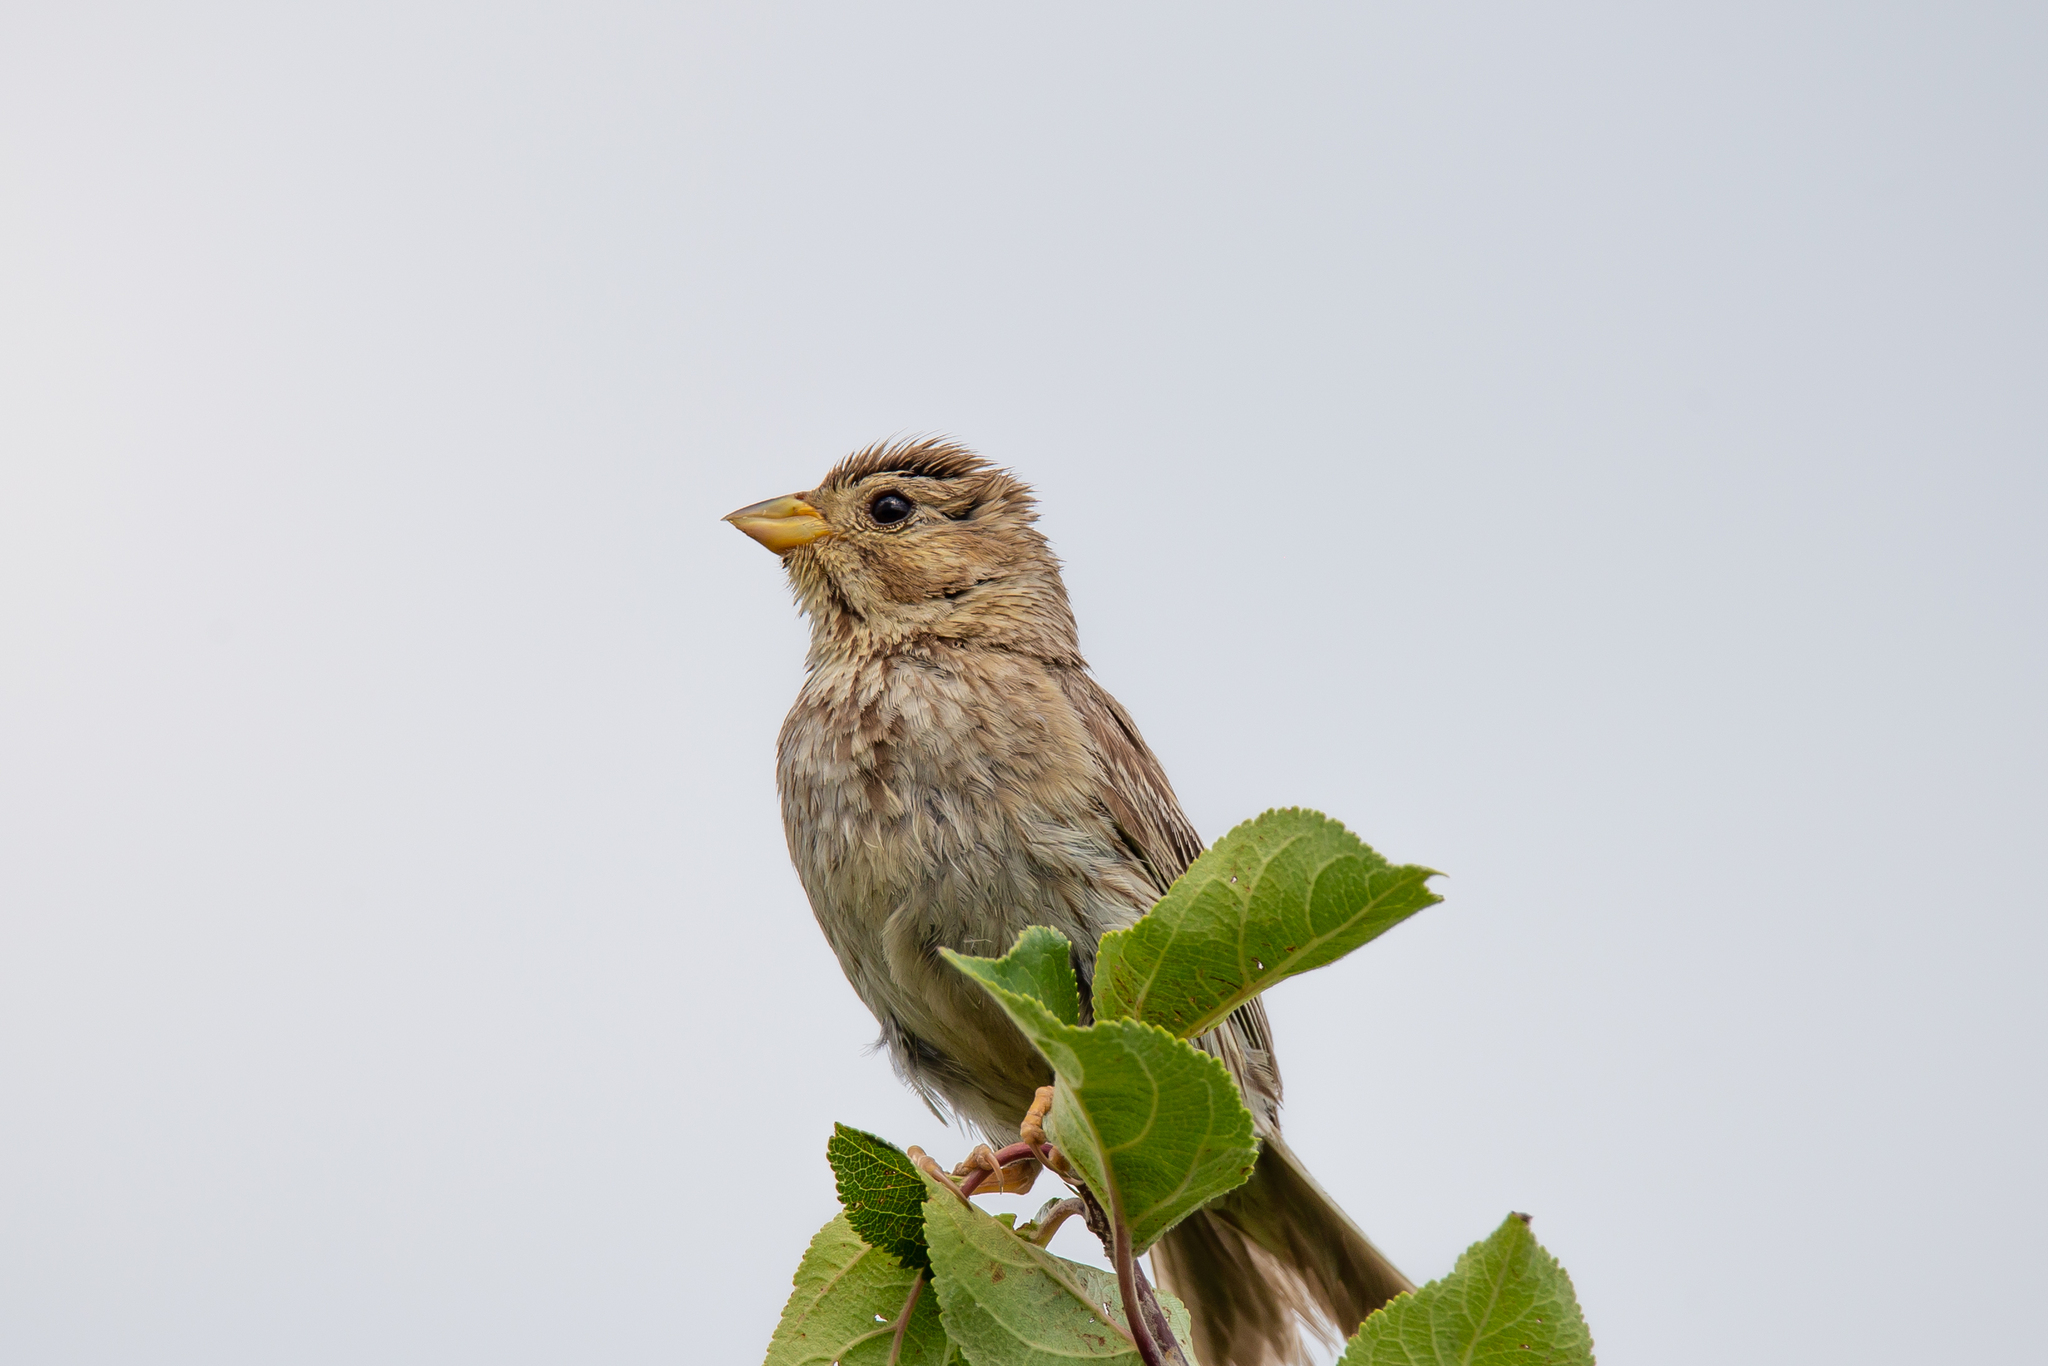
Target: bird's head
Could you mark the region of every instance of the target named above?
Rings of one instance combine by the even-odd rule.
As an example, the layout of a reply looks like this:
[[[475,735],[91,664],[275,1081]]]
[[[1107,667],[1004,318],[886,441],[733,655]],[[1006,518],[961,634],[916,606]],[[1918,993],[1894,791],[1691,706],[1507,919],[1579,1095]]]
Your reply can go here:
[[[812,660],[883,653],[923,640],[982,643],[1058,660],[1077,660],[1074,625],[1055,559],[1037,528],[1030,487],[957,443],[926,439],[874,445],[843,460],[812,490],[745,507],[724,519],[782,557],[800,606],[813,623]]]

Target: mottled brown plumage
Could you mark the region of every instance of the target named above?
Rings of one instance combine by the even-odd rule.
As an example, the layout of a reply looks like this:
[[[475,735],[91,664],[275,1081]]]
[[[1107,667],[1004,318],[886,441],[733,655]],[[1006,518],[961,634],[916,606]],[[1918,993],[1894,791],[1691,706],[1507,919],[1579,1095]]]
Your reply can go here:
[[[1056,561],[1036,526],[1031,491],[1008,473],[949,441],[874,446],[840,463],[811,491],[734,513],[731,520],[781,554],[812,631],[807,678],[780,735],[777,776],[790,852],[819,923],[856,991],[874,1014],[899,1074],[940,1113],[951,1111],[1001,1145],[1012,1141],[1036,1088],[1051,1081],[1049,1068],[989,998],[936,954],[939,947],[999,956],[1028,924],[1050,925],[1072,941],[1085,1002],[1099,936],[1139,918],[1203,847],[1128,714],[1088,674]],[[1227,1064],[1253,1112],[1263,1151],[1250,1183],[1172,1230],[1153,1253],[1161,1280],[1187,1300],[1196,1322],[1195,1353],[1206,1366],[1276,1366],[1304,1359],[1298,1325],[1348,1334],[1371,1309],[1409,1285],[1312,1181],[1279,1136],[1280,1083],[1263,1008],[1255,1001],[1197,1042]]]

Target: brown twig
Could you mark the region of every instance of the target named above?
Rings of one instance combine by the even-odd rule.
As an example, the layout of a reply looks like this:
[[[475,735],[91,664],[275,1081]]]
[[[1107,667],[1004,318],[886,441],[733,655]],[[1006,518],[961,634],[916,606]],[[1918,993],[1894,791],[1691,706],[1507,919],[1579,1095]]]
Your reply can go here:
[[[1039,1247],[1046,1247],[1058,1229],[1067,1219],[1085,1211],[1081,1199],[1070,1197],[1054,1204],[1045,1213],[1031,1238]]]
[[[895,1323],[890,1350],[887,1359],[886,1366],[898,1366],[905,1337],[914,1309],[927,1276],[926,1270],[920,1269],[914,1279],[906,1301]]]
[[[1140,1309],[1166,1359],[1180,1366],[1189,1366],[1189,1359],[1173,1333],[1171,1325],[1152,1287],[1133,1257],[1133,1273],[1139,1297]]]
[[[1128,1226],[1113,1220],[1094,1194],[1083,1184],[1077,1187],[1088,1228],[1097,1235],[1116,1269],[1130,1334],[1146,1366],[1192,1366],[1183,1348],[1178,1343],[1134,1255]]]
[[[1113,1223],[1111,1247],[1117,1274],[1119,1289],[1132,1335],[1145,1366],[1165,1366],[1164,1360],[1141,1305],[1137,1288],[1139,1278],[1128,1225],[1121,1221]]]

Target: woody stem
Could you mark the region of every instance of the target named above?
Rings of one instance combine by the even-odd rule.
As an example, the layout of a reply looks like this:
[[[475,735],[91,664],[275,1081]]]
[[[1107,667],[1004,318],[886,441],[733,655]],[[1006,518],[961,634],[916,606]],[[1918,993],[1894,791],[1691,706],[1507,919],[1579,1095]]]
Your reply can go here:
[[[1140,1305],[1137,1288],[1139,1278],[1128,1225],[1119,1219],[1113,1226],[1112,1248],[1120,1292],[1129,1326],[1140,1355],[1146,1366],[1166,1366]]]
[[[1097,1235],[1114,1265],[1131,1335],[1146,1366],[1191,1366],[1141,1269],[1137,1265],[1129,1225],[1119,1220],[1114,1222],[1086,1184],[1080,1184],[1077,1191],[1089,1229]]]
[[[886,1366],[898,1366],[907,1329],[922,1288],[928,1273],[921,1268],[915,1277],[902,1310],[895,1322],[891,1346]]]
[[[1079,1198],[1069,1198],[1056,1203],[1044,1217],[1033,1239],[1041,1247],[1047,1246],[1061,1225],[1070,1217],[1083,1213],[1083,1206]]]

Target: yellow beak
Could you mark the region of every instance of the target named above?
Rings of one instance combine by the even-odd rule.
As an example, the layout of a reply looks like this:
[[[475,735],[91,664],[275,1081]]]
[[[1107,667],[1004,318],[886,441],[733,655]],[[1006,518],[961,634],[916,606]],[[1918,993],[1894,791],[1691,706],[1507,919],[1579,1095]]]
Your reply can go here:
[[[769,500],[746,507],[727,515],[724,519],[778,555],[785,555],[800,545],[830,534],[832,530],[817,510],[797,496],[786,496]]]

